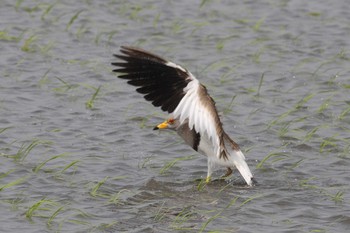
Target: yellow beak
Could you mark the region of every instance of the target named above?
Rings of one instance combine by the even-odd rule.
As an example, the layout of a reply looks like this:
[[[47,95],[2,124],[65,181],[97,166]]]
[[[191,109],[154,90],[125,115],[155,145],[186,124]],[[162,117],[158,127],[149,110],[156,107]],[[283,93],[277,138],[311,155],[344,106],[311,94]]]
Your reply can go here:
[[[165,121],[164,122],[160,124],[153,128],[155,129],[152,130],[165,129],[168,127],[168,123],[169,122]]]

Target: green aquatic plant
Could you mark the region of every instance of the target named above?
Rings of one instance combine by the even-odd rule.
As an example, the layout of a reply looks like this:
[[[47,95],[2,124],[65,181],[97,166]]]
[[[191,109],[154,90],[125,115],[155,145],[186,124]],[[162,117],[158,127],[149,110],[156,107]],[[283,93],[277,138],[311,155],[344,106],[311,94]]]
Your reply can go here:
[[[50,73],[51,69],[52,68],[49,68],[40,79],[39,82],[38,81],[40,87],[42,87],[48,83],[49,81],[48,74]]]
[[[96,185],[91,189],[90,194],[93,197],[98,197],[109,198],[109,195],[106,194],[99,191],[100,187],[110,178],[107,176],[105,178],[100,181],[98,181]]]
[[[343,202],[344,200],[344,192],[342,191],[338,191],[335,195],[331,195],[331,198],[334,202],[339,203]]]
[[[6,127],[4,128],[0,128],[0,134],[11,128],[13,127]]]
[[[265,21],[265,17],[260,18],[253,26],[252,29],[255,31],[259,31],[262,25]]]
[[[147,164],[149,164],[151,162],[152,158],[151,155],[150,157],[144,158],[142,162],[143,163],[138,163],[138,168],[141,169],[146,168]]]
[[[316,180],[316,177],[311,177],[309,178],[300,180],[299,182],[299,186],[305,188],[314,189],[318,189],[319,187],[319,186],[312,184],[310,184],[310,181]]]
[[[199,7],[201,8],[205,5],[211,1],[212,0],[201,0],[200,6]]]
[[[73,161],[64,167],[59,173],[63,173],[70,168],[74,166],[78,163],[80,162],[80,160],[77,160]]]
[[[171,225],[171,228],[178,230],[190,230],[187,228],[182,226],[189,221],[194,214],[195,213],[191,210],[191,206],[185,206],[180,212],[176,214],[176,216]]]
[[[164,174],[177,163],[180,161],[184,161],[193,159],[194,157],[194,155],[189,155],[191,156],[187,156],[174,159],[165,164],[162,169],[161,169],[159,173],[162,174]]]
[[[84,10],[80,10],[78,11],[72,16],[70,20],[67,24],[66,26],[66,30],[69,30],[72,25],[82,12],[84,12]]]
[[[15,170],[16,169],[12,169],[4,173],[0,173],[0,179],[2,179],[6,177],[10,174],[14,172]]]
[[[62,85],[58,87],[53,88],[54,93],[55,92],[62,93],[67,91],[78,87],[80,85],[75,84],[71,84],[66,81],[63,79],[59,77],[55,77],[56,79],[60,81]]]
[[[45,165],[49,162],[53,160],[67,156],[70,153],[64,153],[54,156],[52,156],[52,157],[44,161],[38,165],[34,168],[33,167],[33,172],[36,173]]]
[[[234,103],[234,101],[237,96],[238,95],[233,95],[230,102],[227,106],[228,107],[225,107],[224,111],[223,109],[223,114],[225,115],[231,112],[232,111],[232,107]]]
[[[51,209],[54,207],[59,206],[59,205],[56,201],[50,200],[44,198],[36,202],[31,206],[28,209],[25,213],[26,218],[27,218],[31,219],[33,216],[48,217],[48,215],[42,215],[48,213],[53,210]]]
[[[295,168],[300,166],[304,160],[305,159],[301,159],[291,164],[288,168],[288,170],[291,170]]]
[[[336,138],[338,135],[338,133],[335,134],[329,137],[325,138],[323,138],[321,144],[320,142],[320,147],[319,152],[321,153],[332,150],[333,149],[338,147],[338,143],[336,142],[340,141]]]
[[[263,169],[267,161],[270,161],[271,165],[272,164],[279,161],[284,160],[289,158],[289,157],[285,152],[275,151],[270,153],[261,160],[256,166],[257,169]]]
[[[53,213],[49,218],[47,222],[47,224],[50,228],[52,224],[52,223],[58,214],[59,214],[64,211],[66,206],[61,206],[59,207],[58,207],[56,211],[53,212]]]
[[[117,180],[124,179],[127,177],[125,176],[118,176],[113,178],[106,176],[106,177],[96,183],[91,189],[89,193],[92,197],[98,197],[106,199],[108,199],[108,203],[112,203],[116,205],[122,204],[121,203],[121,195],[126,192],[131,192],[130,190],[126,189],[122,189],[116,193],[109,191],[109,192],[105,190],[106,191],[101,191],[101,187],[108,181],[106,180]]]
[[[312,93],[304,97],[295,104],[292,108],[287,111],[283,113],[275,119],[271,121],[268,125],[268,129],[275,125],[279,123],[284,119],[291,115],[292,113],[296,112],[302,108],[306,103],[316,95],[315,93]],[[299,119],[303,120],[307,118],[306,116],[304,116],[300,118]],[[296,119],[295,121],[297,121]]]
[[[324,100],[322,104],[320,106],[317,111],[318,113],[322,113],[327,109],[328,109],[331,103],[331,100],[333,96],[330,97]]]
[[[206,179],[200,179],[198,184],[197,187],[198,192],[199,191],[203,191],[206,186],[207,186],[208,182],[206,182]]]
[[[303,143],[307,142],[311,140],[311,138],[313,138],[317,131],[322,127],[324,126],[317,126],[315,127],[306,133],[306,134],[302,142]]]
[[[13,41],[18,42],[21,38],[22,37],[10,36],[7,31],[0,31],[0,40],[5,41]]]
[[[42,140],[36,139],[35,138],[32,142],[28,143],[23,143],[19,149],[16,154],[11,155],[7,155],[7,157],[13,158],[16,161],[24,161],[25,159],[28,155],[36,146],[41,145],[48,145],[52,143],[51,141]]]
[[[17,12],[23,2],[25,0],[16,0],[15,7],[15,9]]]
[[[265,49],[263,46],[262,48],[261,48],[253,54],[252,59],[254,63],[259,64],[260,62],[260,58],[263,53]]]
[[[146,123],[148,122],[150,118],[148,116],[146,117],[141,117],[141,121],[140,122],[139,127],[142,129],[146,127]]]
[[[208,220],[204,222],[198,232],[200,233],[204,232],[209,224],[216,219],[221,218],[223,218],[222,213],[236,203],[238,199],[238,197],[236,197],[232,199],[225,207],[220,210],[214,211],[217,212],[215,215],[211,216]]]
[[[45,17],[51,12],[53,8],[57,3],[58,2],[54,2],[54,3],[48,5],[46,9],[41,16],[41,20],[45,20]]]
[[[164,206],[165,202],[164,200],[161,205],[158,209],[156,213],[153,218],[156,222],[158,222],[162,221],[165,216],[166,218],[166,213],[169,211],[167,207],[166,209]]]
[[[260,198],[264,196],[263,194],[257,194],[255,195],[254,195],[248,198],[239,205],[239,207],[241,207],[245,205],[258,198]]]
[[[349,114],[350,110],[350,106],[348,107],[341,112],[338,117],[339,120],[344,120],[345,117]]]
[[[112,221],[109,223],[101,223],[98,225],[92,228],[90,232],[107,232],[111,231],[109,229],[113,230],[114,229],[110,229],[113,227],[118,224],[119,224],[119,222],[115,220],[116,221]]]
[[[108,202],[115,204],[116,204],[116,205],[121,203],[121,194],[125,192],[131,192],[131,191],[127,189],[123,189],[121,190],[115,194],[110,197]]]
[[[262,85],[265,74],[265,72],[263,72],[260,79],[257,91],[257,96],[261,95],[260,94],[260,92]]]
[[[23,176],[25,177],[21,177],[15,180],[4,185],[0,186],[0,191],[3,191],[5,189],[10,188],[14,186],[18,185],[26,181],[29,177],[30,176]]]
[[[344,192],[342,191],[337,191],[334,195],[333,193],[333,189],[335,189],[331,187],[327,187],[327,188],[319,186],[315,184],[310,184],[310,181],[317,180],[316,177],[312,177],[310,178],[301,180],[299,183],[300,186],[304,188],[313,189],[317,190],[317,192],[318,192],[325,196],[329,198],[336,203],[342,203],[344,200]],[[331,190],[331,191],[328,190],[332,189]]]
[[[286,122],[288,123],[285,123],[279,128],[277,133],[278,137],[285,137],[290,131],[289,127],[290,127],[291,122]]]
[[[34,52],[35,50],[35,48],[33,46],[34,41],[38,40],[37,39],[37,36],[35,35],[33,35],[31,36],[25,40],[23,46],[21,48],[22,51],[27,52]]]
[[[94,103],[97,96],[98,95],[101,88],[101,86],[97,87],[99,88],[94,88],[95,90],[94,94],[92,96],[85,104],[87,109],[92,109],[94,107]]]

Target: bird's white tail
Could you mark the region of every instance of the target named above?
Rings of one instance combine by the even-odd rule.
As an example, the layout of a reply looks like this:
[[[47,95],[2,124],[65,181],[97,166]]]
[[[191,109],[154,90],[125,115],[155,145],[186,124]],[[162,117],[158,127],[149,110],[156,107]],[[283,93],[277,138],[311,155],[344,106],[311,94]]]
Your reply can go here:
[[[252,186],[253,185],[255,181],[253,176],[245,160],[245,156],[244,155],[237,144],[225,133],[224,138],[225,143],[227,151],[230,155],[229,160],[231,160],[233,164],[238,170],[248,185]]]
[[[235,166],[238,170],[248,185],[252,186],[253,184],[253,176],[245,160],[245,157],[241,150],[231,150],[230,152],[231,158]]]

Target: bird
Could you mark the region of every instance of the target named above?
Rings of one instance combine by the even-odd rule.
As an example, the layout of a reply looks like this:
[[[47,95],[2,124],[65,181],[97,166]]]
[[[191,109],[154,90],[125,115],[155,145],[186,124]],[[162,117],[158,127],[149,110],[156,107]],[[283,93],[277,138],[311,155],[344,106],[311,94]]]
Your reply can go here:
[[[112,71],[117,73],[118,78],[126,80],[128,84],[137,87],[136,91],[141,94],[156,107],[160,107],[163,111],[169,113],[168,119],[154,127],[154,130],[168,129],[176,131],[179,136],[190,146],[196,151],[206,156],[208,165],[207,174],[205,181],[207,183],[211,182],[213,172],[216,167],[223,167],[227,169],[227,173],[221,177],[224,178],[230,176],[236,167],[249,187],[257,183],[252,173],[238,144],[228,136],[224,129],[213,99],[208,93],[207,88],[202,84],[198,80],[191,72],[180,66],[157,55],[137,47],[127,46],[121,46],[119,54],[112,55],[119,60],[110,64],[116,67]]]

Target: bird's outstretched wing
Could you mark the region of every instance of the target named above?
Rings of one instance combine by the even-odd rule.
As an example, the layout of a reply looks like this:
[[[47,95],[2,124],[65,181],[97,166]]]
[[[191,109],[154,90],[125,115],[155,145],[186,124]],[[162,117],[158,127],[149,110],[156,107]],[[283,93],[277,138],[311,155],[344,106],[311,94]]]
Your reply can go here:
[[[128,80],[128,84],[139,87],[135,90],[144,95],[145,99],[152,102],[154,106],[159,107],[163,110],[173,114],[174,118],[179,119],[181,124],[187,120],[189,127],[202,135],[207,134],[211,141],[218,157],[227,159],[227,152],[225,148],[223,139],[224,131],[213,100],[209,95],[205,87],[187,70],[176,64],[151,53],[138,48],[132,47],[122,46],[119,54],[114,56],[124,62],[111,63],[119,68],[112,70],[121,74],[117,77]]]

